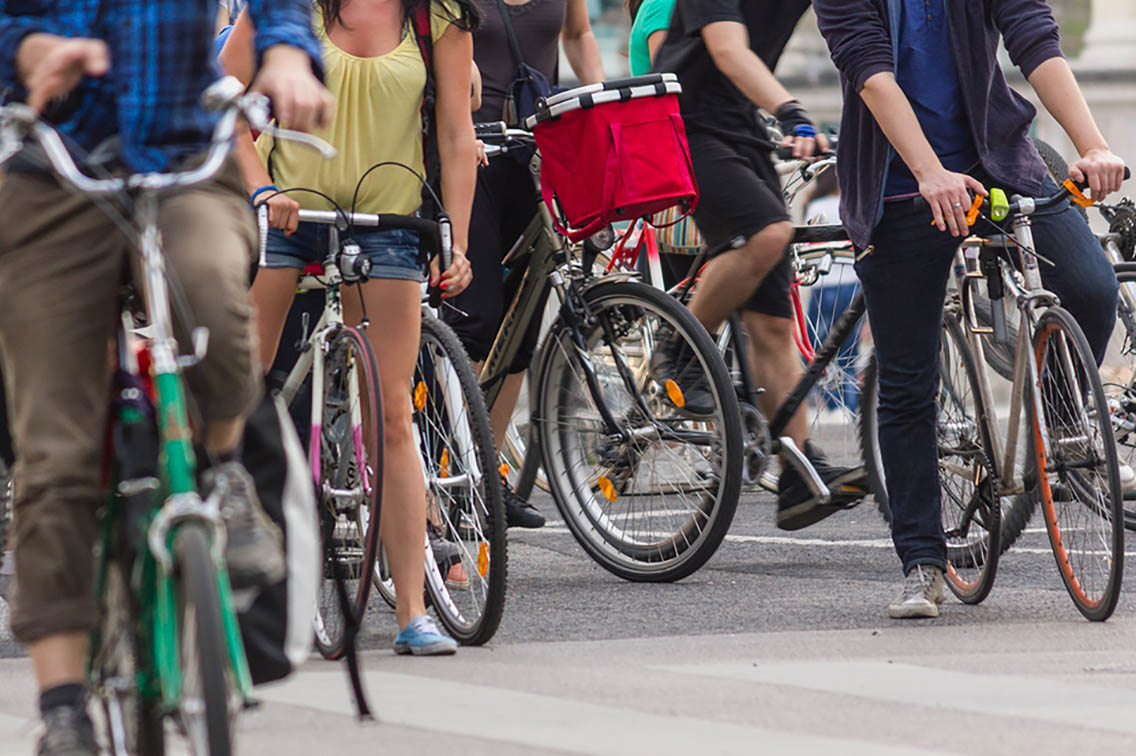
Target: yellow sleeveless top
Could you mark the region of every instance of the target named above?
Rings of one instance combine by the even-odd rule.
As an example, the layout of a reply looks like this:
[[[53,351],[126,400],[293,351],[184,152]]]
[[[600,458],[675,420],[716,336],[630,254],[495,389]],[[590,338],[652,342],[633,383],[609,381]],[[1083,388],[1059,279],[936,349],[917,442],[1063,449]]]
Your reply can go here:
[[[314,31],[321,42],[326,86],[337,101],[334,116],[329,126],[312,132],[330,143],[339,151],[335,158],[326,160],[311,148],[264,134],[256,142],[258,153],[271,171],[274,184],[282,190],[297,187],[312,188],[328,195],[349,212],[358,179],[374,164],[393,160],[424,174],[421,109],[427,73],[410,23],[400,45],[385,55],[367,58],[353,56],[335,46],[327,36],[318,6],[312,13]],[[383,166],[372,171],[360,187],[356,208],[358,212],[411,214],[421,205],[421,183],[401,166]],[[460,11],[452,0],[442,0],[446,15],[434,10],[431,21],[432,38],[437,41]],[[290,196],[306,209],[333,209],[328,201],[310,192],[294,192]]]

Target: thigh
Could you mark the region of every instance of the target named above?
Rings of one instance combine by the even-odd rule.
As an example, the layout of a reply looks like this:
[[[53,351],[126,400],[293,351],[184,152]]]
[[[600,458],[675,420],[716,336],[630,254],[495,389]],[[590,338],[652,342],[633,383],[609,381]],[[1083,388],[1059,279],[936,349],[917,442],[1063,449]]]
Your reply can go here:
[[[714,248],[723,246],[735,238],[747,240],[772,224],[790,220],[778,184],[770,181],[762,161],[768,164],[768,159],[743,148],[728,144],[719,138],[695,133],[690,139],[691,156],[699,191],[699,202],[693,213],[694,220],[709,247]]]
[[[116,297],[124,274],[127,242],[105,214],[88,201],[60,188],[53,179],[11,174],[0,186],[0,344],[13,441],[20,452],[16,467],[20,498],[48,489],[81,499],[97,493],[106,410],[109,401],[111,348],[117,313]]]
[[[410,390],[420,346],[421,320],[421,290],[418,284],[408,280],[387,279],[370,281],[362,285],[363,301],[372,324],[365,332],[375,354],[381,386],[384,421],[384,433],[390,434],[402,430],[408,432],[411,415]],[[344,313],[347,324],[359,324],[361,317],[358,297],[345,297],[344,302]]]

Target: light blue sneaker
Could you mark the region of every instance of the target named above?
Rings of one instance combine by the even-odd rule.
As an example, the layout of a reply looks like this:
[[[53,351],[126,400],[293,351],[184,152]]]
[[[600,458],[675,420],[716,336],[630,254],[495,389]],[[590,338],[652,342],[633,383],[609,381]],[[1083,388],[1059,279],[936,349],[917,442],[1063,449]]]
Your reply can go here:
[[[433,618],[427,615],[423,615],[412,619],[405,628],[400,631],[394,640],[393,647],[396,654],[404,655],[408,654],[419,655],[451,655],[456,653],[457,643],[439,629]]]

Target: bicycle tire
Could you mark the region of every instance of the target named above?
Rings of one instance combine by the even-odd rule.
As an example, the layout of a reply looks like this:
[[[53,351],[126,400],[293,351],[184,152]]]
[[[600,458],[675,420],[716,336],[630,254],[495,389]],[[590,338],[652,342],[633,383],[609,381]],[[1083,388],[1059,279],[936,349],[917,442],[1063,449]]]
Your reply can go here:
[[[324,552],[324,575],[317,610],[315,646],[326,659],[340,659],[348,648],[348,627],[359,627],[365,614],[378,553],[381,505],[383,450],[381,391],[375,359],[367,337],[357,328],[342,327],[329,339],[324,367],[324,412],[320,438],[310,440],[320,444],[321,485],[318,491]],[[350,469],[360,454],[364,460],[363,477],[357,481],[361,490],[360,500],[355,504],[353,522],[346,516],[340,523],[338,503],[322,483],[333,477],[333,488],[344,489],[355,486]],[[342,381],[354,379],[361,398],[359,409],[363,421],[357,437],[342,414],[351,410],[342,406],[343,396],[329,394],[330,387],[349,391]],[[349,614],[343,614],[335,579],[352,580],[356,586],[348,590]],[[352,452],[344,465],[340,464],[345,442]],[[345,534],[337,540],[349,542],[336,552],[337,530]],[[331,433],[339,430],[338,444],[333,444]],[[356,438],[365,446],[356,450]],[[352,527],[356,533],[352,543]]]
[[[427,596],[437,616],[452,636],[464,645],[482,645],[491,639],[500,625],[505,605],[508,564],[508,555],[502,486],[497,467],[493,433],[483,395],[465,349],[452,329],[430,314],[422,317],[421,349],[414,380],[415,388],[436,383],[440,368],[451,382],[456,374],[462,408],[454,410],[456,397],[444,389],[424,391],[422,402],[414,401],[420,434],[420,453],[430,460],[427,492],[428,502],[437,502],[438,527],[445,539],[456,547],[469,587],[451,586],[429,551],[426,573]],[[463,473],[478,481],[462,492],[439,483],[443,479],[454,478]],[[464,415],[463,430],[454,429],[455,415]],[[471,448],[466,448],[459,435],[468,431]],[[441,358],[448,362],[449,368],[439,366]],[[458,436],[457,443],[452,443],[450,436]]]
[[[182,680],[177,715],[182,722],[193,753],[197,756],[227,756],[232,752],[229,704],[229,677],[226,673],[230,665],[223,629],[218,591],[216,566],[212,556],[210,541],[202,525],[190,522],[180,526],[174,540],[180,577],[178,630],[179,664]],[[186,707],[194,682],[201,687],[202,706]]]
[[[1112,409],[1113,427],[1118,449],[1122,462],[1131,466],[1136,464],[1136,357],[1136,308],[1131,307],[1122,296],[1118,302],[1118,319],[1105,358],[1100,367],[1101,378]],[[1127,285],[1136,286],[1136,263],[1118,263],[1114,267],[1122,293]],[[1125,527],[1136,532],[1136,492],[1126,492],[1124,507]]]
[[[1035,412],[1032,418],[1042,510],[1060,575],[1073,602],[1082,615],[1092,621],[1104,621],[1113,613],[1119,598],[1123,573],[1124,547],[1123,515],[1117,453],[1111,421],[1094,423],[1099,430],[1099,444],[1094,444],[1091,435],[1086,439],[1092,446],[1092,457],[1103,453],[1104,475],[1097,479],[1107,486],[1107,501],[1100,501],[1101,491],[1080,472],[1071,473],[1084,467],[1080,461],[1062,470],[1061,453],[1049,460],[1041,435],[1041,427]],[[1108,404],[1092,352],[1082,331],[1071,314],[1061,307],[1051,307],[1040,316],[1034,339],[1034,350],[1039,366],[1044,366],[1047,346],[1055,333],[1064,332],[1065,338],[1056,343],[1059,349],[1062,343],[1073,351],[1062,356],[1067,366],[1074,357],[1085,369],[1072,365],[1082,391],[1069,391],[1070,396],[1087,391],[1093,396],[1086,404],[1085,419],[1092,412],[1098,418],[1110,418]],[[1071,511],[1082,512],[1094,509],[1108,524],[1097,545],[1109,549],[1102,560],[1098,552],[1090,551],[1084,562],[1071,555],[1067,544],[1074,544],[1074,537],[1066,537],[1071,531],[1084,531],[1088,528],[1064,528],[1059,521],[1064,513]],[[1089,596],[1085,588],[1088,566],[1107,564],[1107,571],[1099,597]],[[1050,448],[1080,444],[1079,439],[1058,441],[1052,435]],[[1059,499],[1054,495],[1054,481],[1067,490]],[[1080,496],[1086,493],[1095,494],[1092,506],[1081,501]],[[1044,421],[1050,430],[1055,430],[1055,418],[1047,416]],[[1050,470],[1051,461],[1057,469],[1056,481]],[[1049,399],[1043,397],[1042,402],[1048,414]]]
[[[996,492],[998,476],[989,415],[983,398],[974,356],[966,340],[963,328],[956,317],[947,314],[944,320],[939,408],[937,426],[940,486],[943,493],[940,518],[947,541],[947,567],[944,577],[949,588],[963,603],[978,604],[988,596],[993,585],[1001,552],[1000,543],[1002,531],[1001,519],[1002,507]],[[965,378],[973,411],[968,406],[965,388],[954,385],[959,377]],[[977,538],[968,538],[972,521],[981,528]],[[957,366],[962,368],[964,376],[951,376],[947,385],[948,373]],[[966,475],[949,474],[952,467],[961,467]],[[973,505],[978,511],[968,512]]]
[[[712,417],[721,430],[710,444],[715,464],[708,475],[691,462],[689,471],[711,489],[695,507],[678,513],[684,519],[674,532],[658,534],[643,529],[645,541],[630,538],[619,529],[596,495],[602,490],[604,498],[613,505],[623,493],[601,472],[594,482],[579,475],[580,468],[567,454],[559,428],[552,419],[566,412],[576,425],[582,424],[583,415],[573,415],[566,392],[570,376],[579,359],[574,347],[561,344],[572,337],[571,330],[562,318],[553,325],[540,356],[537,383],[537,419],[543,463],[556,505],[577,542],[600,566],[623,579],[639,582],[672,582],[690,575],[706,563],[716,551],[730,527],[740,494],[743,448],[740,413],[735,392],[720,353],[704,328],[685,307],[667,293],[635,281],[598,281],[581,293],[588,317],[586,339],[603,339],[603,317],[607,316],[609,326],[616,315],[629,319],[647,312],[682,336],[706,373],[718,410]],[[640,469],[643,451],[634,447],[597,450],[614,458],[605,469],[627,466],[633,479]],[[624,409],[632,413],[635,402],[616,373],[609,372],[609,400],[616,387],[623,388]],[[646,339],[654,339],[654,331],[640,329],[642,370],[650,357]],[[654,453],[672,453],[668,442],[660,442]],[[666,470],[677,471],[681,464],[675,460]],[[644,469],[655,470],[659,465],[647,464]]]

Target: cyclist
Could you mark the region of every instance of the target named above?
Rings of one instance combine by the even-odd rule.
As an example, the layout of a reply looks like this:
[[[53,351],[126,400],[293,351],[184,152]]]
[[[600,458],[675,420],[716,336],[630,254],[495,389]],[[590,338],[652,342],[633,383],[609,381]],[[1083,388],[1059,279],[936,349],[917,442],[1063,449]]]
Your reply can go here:
[[[883,4],[873,0],[815,0],[816,13],[844,86],[843,142],[855,146],[841,153],[842,220],[861,255],[856,267],[865,291],[879,365],[879,437],[892,513],[893,538],[906,578],[901,596],[888,607],[892,618],[939,616],[947,547],[940,519],[940,492],[935,431],[942,307],[948,277],[960,237],[967,235],[965,216],[973,191],[984,195],[992,182],[1029,196],[1048,196],[1058,191],[1027,134],[1037,112],[1005,82],[997,57],[999,38],[1048,111],[1061,124],[1081,156],[1068,170],[1073,180],[1087,180],[1094,200],[1120,189],[1124,167],[1098,129],[1060,49],[1058,27],[1044,0],[972,4],[933,0]],[[1116,312],[1117,280],[1095,237],[1073,208],[1069,207],[1033,218],[1037,252],[1056,264],[1040,266],[1044,283],[1076,317],[1099,361],[1109,341]],[[921,195],[930,204],[934,226],[912,200]]]
[[[458,311],[443,312],[444,319],[455,330],[478,370],[489,353],[503,318],[505,305],[518,288],[525,269],[503,270],[501,261],[536,213],[538,198],[528,166],[528,156],[507,155],[490,162],[479,171],[470,228],[470,257],[477,274],[470,289],[453,301]],[[473,118],[477,122],[512,121],[506,110],[507,94],[520,63],[511,52],[505,16],[519,44],[524,62],[552,82],[556,76],[560,39],[569,63],[581,82],[588,85],[605,79],[600,55],[589,21],[587,0],[532,0],[522,3],[499,0],[476,0],[483,19],[474,36],[474,56],[483,81],[481,106]],[[540,319],[535,319],[490,412],[496,446],[499,452],[520,393],[523,378],[539,338]],[[536,509],[515,494],[505,482],[504,497],[507,523],[511,527],[540,528],[546,520]]]
[[[264,134],[255,145],[247,133],[238,141],[238,155],[250,196],[296,187],[321,191],[342,207],[369,213],[412,214],[421,203],[421,184],[410,171],[391,166],[375,171],[354,196],[359,178],[375,163],[392,161],[424,174],[421,109],[427,73],[415,36],[407,24],[419,2],[430,2],[437,88],[436,121],[443,202],[453,221],[453,264],[441,273],[436,259],[431,264],[431,283],[440,284],[446,299],[466,289],[472,274],[464,253],[475,179],[475,142],[470,109],[472,58],[471,31],[476,24],[476,11],[466,3],[449,0],[319,0],[313,17],[329,88],[336,97],[336,112],[329,127],[316,132],[339,150],[333,161]],[[417,234],[402,230],[353,230],[352,237],[373,262],[369,281],[359,287],[365,310],[374,325],[366,331],[377,360],[381,383],[384,443],[382,537],[397,595],[397,653],[453,654],[457,644],[440,630],[425,610],[423,545],[426,537],[426,494],[412,428],[411,383],[419,351],[422,277]],[[297,270],[321,259],[318,247],[321,225],[298,223],[299,199],[308,208],[331,209],[328,201],[307,192],[269,196],[270,222],[266,267],[261,268],[251,291],[258,310],[262,362],[271,366],[296,288]],[[251,80],[255,62],[253,42],[258,36],[246,12],[237,23],[220,57],[226,70],[244,81]],[[358,296],[344,300],[346,321],[357,324],[362,318]]]
[[[816,130],[805,109],[776,79],[771,72],[809,1],[677,0],[667,36],[656,57],[653,70],[676,73],[681,84],[680,109],[685,122],[700,198],[693,217],[708,245],[724,250],[705,267],[689,308],[708,330],[713,332],[738,308],[754,349],[755,378],[766,390],[761,399],[764,412],[773,413],[802,375],[802,367],[792,333],[793,326],[789,295],[790,263],[785,251],[794,233],[769,153],[773,146],[754,106],[775,113],[796,157],[809,157],[828,143]],[[806,527],[862,497],[862,489],[847,485],[863,472],[828,464],[819,448],[809,440],[804,407],[793,418],[786,430],[836,496],[830,505],[820,505],[794,467],[783,463],[778,492],[777,527],[792,530]],[[714,404],[703,372],[679,368],[689,361],[682,339],[668,341],[658,350],[652,364],[660,379],[674,378],[682,390],[688,414],[711,412]]]
[[[86,711],[83,684],[89,633],[99,617],[91,579],[96,510],[102,494],[102,452],[110,385],[109,345],[113,343],[119,285],[134,242],[93,202],[68,190],[34,156],[8,162],[0,189],[0,334],[13,435],[18,450],[15,547],[16,583],[11,612],[12,635],[27,645],[36,678],[45,728],[38,744],[38,754],[95,755],[98,749]],[[161,0],[98,2],[90,0],[0,0],[0,86],[49,117],[71,145],[77,161],[87,169],[138,172],[176,170],[207,150],[215,119],[199,108],[200,95],[217,75],[208,54],[214,19],[212,4]],[[273,580],[283,572],[280,534],[260,510],[251,479],[237,459],[244,420],[260,390],[252,315],[246,286],[248,266],[257,253],[255,225],[232,163],[214,182],[166,196],[160,209],[167,263],[197,321],[179,324],[182,337],[191,326],[207,326],[211,337],[207,357],[186,375],[200,418],[200,441],[216,464],[204,473],[203,488],[223,478],[231,493],[223,512],[228,528],[227,560],[233,584],[253,585]],[[319,53],[307,23],[305,0],[256,0],[252,7],[266,33],[258,48],[264,59],[257,86],[273,98],[281,121],[302,130],[326,117],[330,99],[312,70]]]

